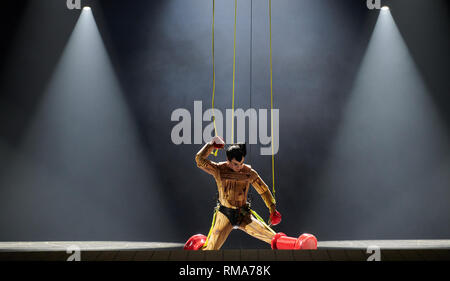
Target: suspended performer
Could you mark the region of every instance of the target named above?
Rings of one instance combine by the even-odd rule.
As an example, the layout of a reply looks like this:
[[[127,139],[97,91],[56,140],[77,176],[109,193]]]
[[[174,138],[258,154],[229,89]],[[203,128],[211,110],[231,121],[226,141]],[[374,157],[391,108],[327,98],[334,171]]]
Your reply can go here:
[[[245,144],[235,144],[230,146],[226,149],[227,161],[218,163],[209,160],[208,156],[212,153],[214,149],[222,149],[226,146],[222,138],[216,136],[199,151],[195,158],[198,167],[214,177],[217,185],[219,195],[218,204],[215,210],[212,227],[207,237],[201,234],[194,235],[185,244],[184,249],[189,250],[217,250],[221,248],[233,228],[238,228],[244,231],[250,235],[271,245],[272,249],[317,249],[317,240],[312,234],[303,234],[297,238],[288,237],[283,233],[277,233],[270,228],[255,212],[251,210],[250,205],[247,200],[250,183],[262,198],[270,211],[270,220],[269,224],[276,225],[281,222],[281,215],[276,209],[276,203],[274,198],[268,187],[257,173],[250,165],[244,164],[246,153],[246,149]]]

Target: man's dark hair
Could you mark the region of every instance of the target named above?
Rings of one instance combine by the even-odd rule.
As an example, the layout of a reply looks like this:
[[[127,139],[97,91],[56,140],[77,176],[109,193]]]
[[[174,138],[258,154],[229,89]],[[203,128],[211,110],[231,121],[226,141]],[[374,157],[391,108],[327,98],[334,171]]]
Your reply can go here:
[[[246,156],[246,144],[244,143],[237,143],[239,144],[234,144],[228,147],[226,151],[227,159],[230,161],[232,161],[232,159],[235,159],[240,162],[241,160],[242,162],[242,158]]]

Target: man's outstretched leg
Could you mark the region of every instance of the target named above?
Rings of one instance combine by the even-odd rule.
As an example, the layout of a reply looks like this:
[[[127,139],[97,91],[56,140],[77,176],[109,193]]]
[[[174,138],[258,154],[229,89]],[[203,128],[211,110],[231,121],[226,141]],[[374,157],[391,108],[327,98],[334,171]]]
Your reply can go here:
[[[250,215],[245,218],[244,219],[239,228],[250,235],[269,244],[271,244],[272,239],[276,233],[268,229],[263,223],[256,219],[253,215]]]
[[[218,210],[216,217],[215,223],[210,235],[209,240],[208,238],[207,245],[201,250],[219,250],[222,246],[226,240],[231,231],[232,231],[233,227],[226,216],[220,212]]]

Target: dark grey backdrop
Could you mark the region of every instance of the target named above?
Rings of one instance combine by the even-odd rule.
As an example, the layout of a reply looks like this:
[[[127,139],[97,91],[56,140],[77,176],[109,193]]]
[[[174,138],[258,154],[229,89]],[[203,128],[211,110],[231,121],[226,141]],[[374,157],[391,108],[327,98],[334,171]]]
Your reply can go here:
[[[2,17],[0,128],[0,241],[61,240],[123,240],[184,242],[191,234],[208,232],[216,193],[213,179],[195,167],[194,156],[202,145],[174,145],[169,137],[174,123],[169,119],[175,108],[186,108],[193,112],[193,100],[202,100],[205,109],[211,101],[211,0],[175,1],[81,1],[91,6],[118,81],[124,107],[131,118],[121,123],[121,110],[101,113],[112,101],[106,101],[96,110],[89,106],[79,108],[69,121],[59,125],[58,113],[39,120],[48,87],[79,16],[79,11],[68,11],[62,1],[9,1]],[[384,136],[370,135],[371,127],[348,133],[343,140],[348,146],[337,154],[333,152],[351,95],[352,89],[378,17],[378,11],[368,11],[364,1],[307,0],[272,1],[274,94],[275,107],[280,109],[280,149],[276,157],[276,183],[278,207],[285,220],[276,229],[292,236],[311,231],[321,240],[449,238],[450,196],[448,131],[450,122],[449,81],[448,3],[444,1],[389,1],[394,19],[426,87],[436,115],[443,122],[437,127],[441,133],[422,135],[419,140],[388,138],[387,148],[401,148],[401,156],[381,153],[386,148],[377,146],[362,151],[354,147]],[[268,13],[266,0],[238,1],[236,108],[269,108]],[[223,110],[231,106],[233,39],[233,1],[216,0],[216,106]],[[271,158],[258,153],[259,147],[252,144],[247,160],[267,182],[271,183]],[[224,247],[230,248],[268,246],[235,230]],[[253,206],[264,218],[268,215],[263,203],[253,190]],[[60,126],[77,127],[77,134],[59,135]],[[407,130],[415,131],[418,123],[411,123]],[[388,81],[399,85],[410,81]],[[250,39],[251,15],[253,32]],[[253,47],[250,61],[251,38]]]

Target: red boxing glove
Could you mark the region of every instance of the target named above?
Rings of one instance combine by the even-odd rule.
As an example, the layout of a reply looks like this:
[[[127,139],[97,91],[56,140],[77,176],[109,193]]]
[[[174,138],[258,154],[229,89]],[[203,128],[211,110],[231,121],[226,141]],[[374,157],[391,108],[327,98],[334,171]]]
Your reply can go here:
[[[225,144],[224,140],[220,137],[219,136],[215,136],[212,140],[212,145],[213,143],[214,148],[219,149],[220,149],[224,148]]]
[[[281,221],[281,217],[282,217],[280,213],[276,210],[270,214],[270,221],[271,225],[278,225]]]

